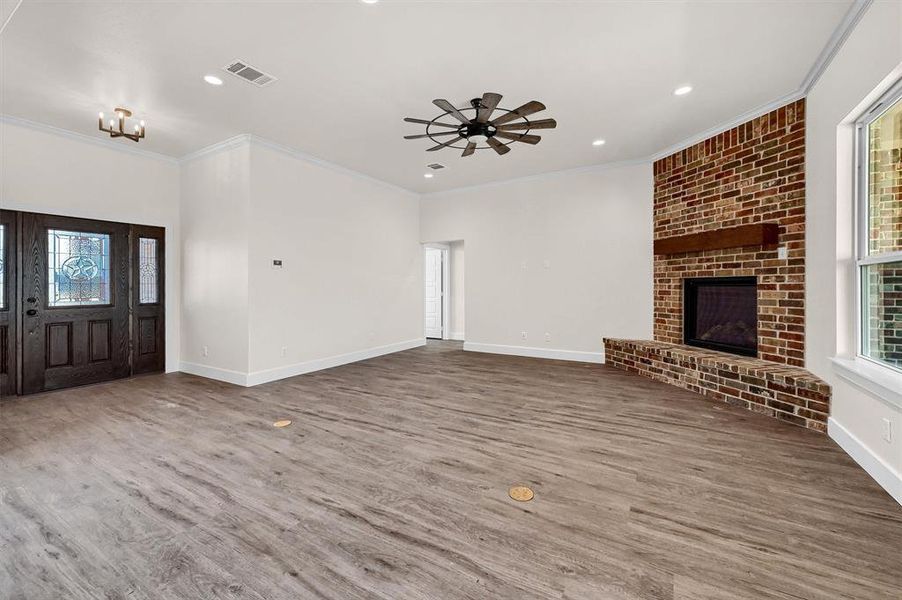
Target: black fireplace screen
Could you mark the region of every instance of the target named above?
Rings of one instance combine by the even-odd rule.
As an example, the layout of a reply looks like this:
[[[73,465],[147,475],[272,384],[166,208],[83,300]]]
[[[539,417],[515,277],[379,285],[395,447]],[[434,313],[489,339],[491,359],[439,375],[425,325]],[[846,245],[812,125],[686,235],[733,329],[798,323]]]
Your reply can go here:
[[[684,343],[737,354],[752,356],[757,356],[757,283],[755,277],[730,277],[722,278],[684,279]]]

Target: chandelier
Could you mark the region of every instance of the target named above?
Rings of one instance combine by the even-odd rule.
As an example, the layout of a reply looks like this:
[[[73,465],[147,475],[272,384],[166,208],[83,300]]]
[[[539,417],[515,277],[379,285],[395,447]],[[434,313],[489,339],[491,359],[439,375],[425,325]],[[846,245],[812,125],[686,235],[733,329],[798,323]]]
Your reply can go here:
[[[127,118],[132,116],[132,112],[124,108],[115,108],[115,114],[116,118],[109,119],[109,126],[105,128],[104,117],[104,113],[100,111],[98,124],[100,130],[109,133],[111,138],[124,137],[136,142],[145,137],[145,123],[142,119],[139,124],[134,125],[134,131],[131,133],[125,130],[125,122]]]

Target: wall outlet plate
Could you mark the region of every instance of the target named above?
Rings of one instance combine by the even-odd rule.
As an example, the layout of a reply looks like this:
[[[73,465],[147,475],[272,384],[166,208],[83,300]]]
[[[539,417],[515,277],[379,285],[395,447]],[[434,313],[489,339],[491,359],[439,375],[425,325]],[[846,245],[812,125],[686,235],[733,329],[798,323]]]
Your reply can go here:
[[[781,260],[786,260],[788,257],[788,250],[786,246],[779,246],[777,250],[777,258]]]

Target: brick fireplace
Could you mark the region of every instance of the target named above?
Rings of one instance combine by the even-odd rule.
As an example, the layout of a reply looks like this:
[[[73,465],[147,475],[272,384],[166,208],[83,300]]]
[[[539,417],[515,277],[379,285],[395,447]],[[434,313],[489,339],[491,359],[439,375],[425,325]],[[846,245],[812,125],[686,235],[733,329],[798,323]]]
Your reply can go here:
[[[805,100],[799,100],[659,160],[654,163],[654,341],[605,339],[606,362],[636,372],[807,427],[824,431],[829,405],[829,387],[804,369],[805,283]],[[703,349],[686,345],[686,281],[725,280],[734,278],[755,282],[757,322],[746,328],[756,338],[752,358],[737,355],[737,348],[711,346]]]

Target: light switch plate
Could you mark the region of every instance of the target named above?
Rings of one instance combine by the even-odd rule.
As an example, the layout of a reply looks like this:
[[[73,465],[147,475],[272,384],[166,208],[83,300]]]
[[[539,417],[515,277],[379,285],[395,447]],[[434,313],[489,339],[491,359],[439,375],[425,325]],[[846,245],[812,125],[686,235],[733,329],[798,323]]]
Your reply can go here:
[[[280,259],[273,259],[272,262],[272,269],[282,269],[283,265],[282,260]]]

